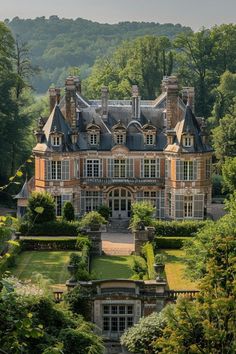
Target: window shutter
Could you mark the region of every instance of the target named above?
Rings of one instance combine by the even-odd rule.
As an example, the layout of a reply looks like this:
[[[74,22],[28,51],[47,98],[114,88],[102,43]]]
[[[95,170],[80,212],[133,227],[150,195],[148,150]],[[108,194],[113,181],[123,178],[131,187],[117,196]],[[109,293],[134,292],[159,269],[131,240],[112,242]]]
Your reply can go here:
[[[198,162],[199,161],[195,160],[193,162],[193,180],[197,180],[197,172]]]
[[[194,217],[196,218],[200,218],[202,219],[204,215],[204,195],[202,194],[198,195],[194,195]]]
[[[140,175],[142,179],[144,176],[144,159],[141,159],[140,162]]]
[[[51,178],[51,161],[47,160],[45,160],[45,178],[46,180],[50,180]]]
[[[160,160],[158,157],[156,160],[156,178],[159,178],[160,176]]]
[[[127,162],[127,177],[132,178],[133,176],[133,159],[128,159]]]
[[[69,180],[69,160],[63,160],[62,163],[62,180]]]
[[[83,159],[83,176],[86,177],[87,177],[87,160],[85,159]]]
[[[181,180],[181,160],[176,160],[176,180]]]
[[[175,195],[175,214],[176,218],[183,218],[184,214],[183,215],[184,207],[184,196],[182,195]]]
[[[169,178],[169,163],[170,161],[166,159],[165,162],[165,177],[168,178]]]
[[[108,159],[108,177],[113,177],[113,159]]]
[[[99,177],[103,177],[103,159],[100,159],[99,162]]]

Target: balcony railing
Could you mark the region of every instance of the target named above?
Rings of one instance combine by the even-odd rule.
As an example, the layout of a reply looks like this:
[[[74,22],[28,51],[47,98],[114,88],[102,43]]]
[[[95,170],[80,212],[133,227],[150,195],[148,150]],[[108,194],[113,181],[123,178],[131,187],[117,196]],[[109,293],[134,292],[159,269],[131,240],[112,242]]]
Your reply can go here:
[[[94,177],[96,178],[81,178],[81,182],[85,184],[92,185],[118,185],[120,186],[125,185],[123,186],[132,185],[151,185],[160,186],[164,185],[164,179],[162,178],[98,178]]]
[[[171,300],[177,300],[177,298],[181,296],[182,297],[190,298],[191,299],[195,299],[199,291],[195,290],[170,290],[166,291],[166,293],[167,297]]]

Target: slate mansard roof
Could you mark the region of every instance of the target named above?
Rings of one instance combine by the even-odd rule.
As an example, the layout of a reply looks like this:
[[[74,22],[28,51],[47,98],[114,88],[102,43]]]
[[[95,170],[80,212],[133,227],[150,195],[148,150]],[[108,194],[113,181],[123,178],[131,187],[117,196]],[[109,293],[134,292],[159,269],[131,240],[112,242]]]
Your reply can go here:
[[[62,98],[59,105],[55,106],[42,130],[44,134],[41,142],[35,146],[34,151],[64,152],[93,150],[104,151],[109,151],[116,145],[113,138],[113,130],[116,125],[120,124],[126,128],[126,141],[125,146],[131,151],[165,151],[169,150],[167,146],[166,127],[165,115],[166,109],[166,93],[162,93],[155,101],[140,101],[140,116],[137,120],[133,118],[131,100],[108,100],[108,114],[105,120],[102,116],[102,112],[101,101],[97,100],[89,101],[81,95],[76,92],[76,116],[78,136],[78,140],[76,144],[72,144],[71,136],[72,130],[63,114],[65,114],[65,98]],[[178,97],[178,108],[180,112],[180,120],[174,129],[176,136],[174,141],[175,147],[172,151],[174,151],[180,144],[181,135],[185,133],[192,133],[195,138],[194,146],[183,151],[191,153],[212,151],[209,145],[203,144],[200,126],[189,106],[184,104],[182,100]],[[100,130],[100,142],[96,147],[89,144],[87,129],[90,124],[94,124],[98,126]],[[144,139],[143,128],[146,124],[156,127],[156,143],[153,145],[146,145]],[[62,145],[57,147],[51,145],[50,135],[54,133],[62,134]]]

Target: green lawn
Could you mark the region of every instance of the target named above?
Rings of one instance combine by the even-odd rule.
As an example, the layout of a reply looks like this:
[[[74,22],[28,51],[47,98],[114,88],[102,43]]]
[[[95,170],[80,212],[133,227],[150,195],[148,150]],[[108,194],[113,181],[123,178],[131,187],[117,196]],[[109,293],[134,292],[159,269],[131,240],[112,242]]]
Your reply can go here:
[[[169,286],[170,290],[198,290],[197,283],[191,281],[185,277],[185,264],[183,263],[183,259],[185,255],[184,251],[182,250],[178,250],[162,249],[164,250],[159,251],[167,256],[167,260],[165,268],[165,271]]]
[[[96,257],[92,259],[91,268],[92,272],[96,277],[98,279],[119,278],[123,278],[127,279],[132,277],[133,273],[131,269],[131,266],[133,262],[133,256],[99,256],[101,257]]]
[[[20,279],[30,279],[33,272],[40,273],[46,277],[52,280],[54,284],[64,284],[69,278],[69,274],[67,270],[67,266],[69,262],[71,251],[25,251],[20,254],[17,258],[17,263],[15,267],[11,269],[11,273]]]

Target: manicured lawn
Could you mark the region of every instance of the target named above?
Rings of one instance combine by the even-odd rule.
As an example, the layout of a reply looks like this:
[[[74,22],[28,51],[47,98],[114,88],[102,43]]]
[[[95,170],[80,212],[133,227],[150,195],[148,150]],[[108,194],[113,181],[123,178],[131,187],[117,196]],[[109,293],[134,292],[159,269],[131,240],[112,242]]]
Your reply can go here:
[[[133,256],[100,256],[102,257],[97,257],[93,258],[91,265],[91,269],[93,274],[95,275],[97,279],[120,278],[124,278],[126,279],[131,278],[134,273],[132,272],[131,267],[131,266],[133,262]]]
[[[12,274],[16,276],[20,279],[30,279],[33,272],[40,273],[46,277],[52,280],[54,284],[64,284],[68,280],[70,275],[67,270],[67,266],[69,262],[71,251],[25,251],[20,254],[17,258],[17,265],[13,268],[10,269]]]
[[[165,268],[165,271],[169,286],[170,290],[198,290],[197,283],[191,281],[185,277],[185,264],[183,263],[183,259],[185,255],[183,250],[174,250],[163,249],[163,250],[159,251],[167,256],[167,260]]]

